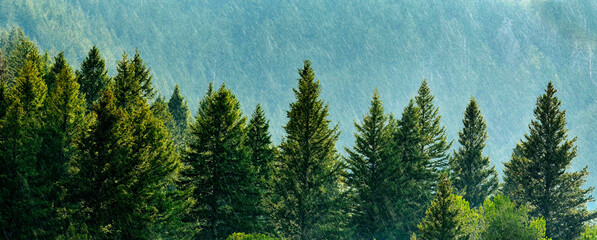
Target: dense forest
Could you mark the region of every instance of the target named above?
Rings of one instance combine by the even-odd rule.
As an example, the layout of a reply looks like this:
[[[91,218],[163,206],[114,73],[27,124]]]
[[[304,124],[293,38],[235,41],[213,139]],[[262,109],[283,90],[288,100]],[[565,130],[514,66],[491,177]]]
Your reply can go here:
[[[113,75],[108,74],[106,61],[97,47],[92,46],[79,66],[71,65],[62,51],[53,56],[43,52],[17,27],[0,37],[0,237],[6,239],[372,239],[597,239],[597,228],[591,225],[597,213],[587,209],[593,188],[585,186],[589,173],[586,167],[576,171],[571,167],[577,155],[577,138],[568,134],[567,115],[554,84],[548,82],[536,99],[532,120],[505,164],[502,182],[484,150],[488,137],[488,125],[476,99],[470,97],[461,117],[462,125],[456,142],[449,140],[435,97],[427,81],[422,79],[416,92],[400,112],[387,111],[378,90],[372,91],[368,111],[354,121],[354,144],[342,152],[336,147],[341,134],[338,124],[331,121],[330,106],[322,96],[326,89],[322,87],[311,62],[306,59],[298,69],[295,86],[287,90],[295,97],[286,109],[286,119],[280,144],[273,143],[269,118],[260,104],[253,105],[251,113],[245,113],[233,90],[225,84],[207,84],[193,117],[178,84],[168,98],[160,96],[155,89],[153,73],[140,54],[123,52]]]
[[[377,87],[388,111],[399,112],[416,92],[421,80],[427,78],[429,86],[434,92],[448,139],[454,141],[461,126],[461,116],[470,96],[475,96],[486,117],[488,135],[486,151],[499,174],[503,176],[503,163],[509,160],[513,148],[520,139],[533,116],[532,110],[536,99],[550,80],[558,90],[565,108],[569,112],[568,123],[571,135],[577,136],[578,156],[572,168],[579,171],[588,164],[590,173],[597,169],[592,152],[597,146],[597,112],[595,59],[597,44],[597,0],[460,0],[342,1],[260,0],[238,1],[206,0],[149,0],[145,1],[89,0],[56,0],[50,1],[0,0],[0,28],[7,30],[17,25],[42,49],[47,49],[51,57],[63,50],[70,63],[78,65],[86,58],[86,53],[94,44],[101,50],[110,74],[114,75],[123,50],[133,54],[137,48],[153,71],[157,95],[169,96],[178,83],[182,95],[187,97],[190,110],[194,114],[209,82],[219,85],[225,81],[243,104],[242,110],[249,113],[258,102],[269,117],[273,142],[279,144],[283,138],[287,107],[295,98],[290,90],[295,84],[295,68],[309,58],[317,68],[323,90],[322,95],[329,103],[330,119],[343,132],[338,139],[339,146],[352,146],[354,142],[352,122],[367,110],[370,95]],[[592,174],[587,181],[592,185],[597,185],[597,174]]]

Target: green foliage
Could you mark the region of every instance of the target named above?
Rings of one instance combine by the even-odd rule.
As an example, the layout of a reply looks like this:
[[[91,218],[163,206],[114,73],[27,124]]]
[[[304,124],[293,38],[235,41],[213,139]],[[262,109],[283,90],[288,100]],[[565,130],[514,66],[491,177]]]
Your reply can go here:
[[[597,238],[597,227],[595,226],[587,226],[583,232],[581,234],[581,238],[580,236],[579,240],[596,240]]]
[[[398,191],[397,196],[396,208],[400,217],[400,224],[399,239],[407,239],[411,233],[416,231],[418,222],[425,216],[425,210],[433,197],[432,193],[434,184],[436,180],[431,160],[424,158],[422,146],[424,145],[423,137],[421,133],[420,118],[420,110],[415,106],[415,102],[411,99],[409,103],[404,109],[402,113],[401,119],[393,123],[393,137],[394,151],[393,156],[398,159],[398,163],[395,167],[399,178],[393,182],[393,187]]]
[[[579,236],[586,222],[597,217],[596,213],[589,212],[586,207],[587,203],[593,200],[590,194],[593,188],[582,189],[589,173],[586,168],[576,172],[567,172],[571,165],[573,159],[576,155],[576,149],[574,145],[576,138],[568,140],[565,111],[560,110],[561,102],[555,95],[556,90],[550,81],[544,94],[538,98],[534,114],[536,119],[532,121],[529,127],[530,133],[525,135],[524,139],[517,146],[518,150],[509,162],[505,163],[505,182],[507,193],[523,203],[531,206],[531,216],[544,218],[546,222],[546,235],[556,240],[565,239],[573,239]]]
[[[93,104],[100,98],[100,94],[108,84],[110,80],[104,59],[100,55],[98,48],[94,45],[89,51],[87,57],[82,62],[79,70],[76,71],[76,77],[79,84],[81,93],[85,95],[87,110],[87,112],[91,111]]]
[[[330,128],[330,120],[328,120],[328,107],[323,100],[319,99],[320,89],[319,81],[315,81],[315,76],[310,62],[306,60],[303,68],[298,69],[300,77],[298,81],[298,88],[293,89],[297,101],[290,103],[290,109],[287,113],[288,121],[284,128],[287,134],[280,146],[280,155],[277,161],[275,195],[276,193],[275,215],[279,230],[283,236],[294,239],[339,239],[342,235],[344,221],[342,201],[343,193],[341,187],[341,163],[335,146],[339,133],[337,126]]]
[[[482,217],[481,228],[478,239],[491,240],[511,239],[532,240],[545,239],[545,220],[542,218],[532,218],[528,215],[529,209],[524,206],[516,206],[507,196],[497,195],[492,199],[487,199],[480,210]]]
[[[196,203],[190,210],[189,217],[197,231],[196,239],[223,239],[237,230],[251,232],[255,227],[254,217],[258,215],[257,207],[259,194],[256,188],[246,149],[244,145],[246,117],[242,116],[239,102],[229,89],[222,85],[216,92],[211,91],[203,98],[201,108],[197,110],[196,122],[190,126],[189,140],[183,158],[186,168],[183,174],[182,188],[192,190],[192,196]]]
[[[276,238],[268,237],[267,235],[263,234],[252,234],[238,233],[234,233],[231,235],[227,237],[226,240],[278,240],[278,238]]]
[[[420,233],[420,239],[427,240],[438,240],[461,239],[466,239],[470,237],[465,234],[463,218],[460,216],[462,207],[462,203],[458,204],[454,194],[452,194],[452,189],[450,181],[444,173],[438,183],[436,196],[426,211],[426,216],[418,226]]]
[[[64,234],[59,235],[56,239],[57,240],[90,240],[92,239],[88,232],[87,227],[84,223],[80,228],[76,228],[72,223],[70,223],[66,233]]]
[[[486,123],[481,114],[475,99],[473,97],[466,109],[463,121],[464,127],[458,134],[459,138],[458,140],[461,146],[453,155],[450,159],[450,170],[456,191],[463,194],[463,197],[469,201],[473,207],[477,207],[481,205],[487,197],[492,195],[497,189],[498,185],[497,172],[494,167],[490,167],[489,157],[483,156],[483,150],[485,147],[485,142],[488,137],[486,129]]]
[[[185,143],[187,136],[187,131],[191,116],[187,103],[183,96],[180,93],[180,89],[178,85],[176,85],[172,95],[167,104],[168,109],[172,116],[173,124],[171,131],[175,143],[178,147],[182,147]]]
[[[56,84],[56,81],[57,75],[61,73],[64,69],[68,67],[68,65],[64,55],[64,52],[60,52],[54,59],[54,63],[47,74],[44,75],[44,79],[46,84],[48,88],[48,92],[54,91],[53,90]]]
[[[447,151],[451,148],[452,142],[448,143],[446,139],[446,130],[444,126],[441,126],[439,112],[439,107],[435,107],[433,103],[434,97],[431,93],[426,81],[424,78],[418,91],[418,94],[415,98],[417,108],[419,111],[419,123],[422,140],[421,150],[423,158],[431,161],[433,169],[437,175],[446,168],[448,164],[447,162],[448,156]]]
[[[376,89],[371,102],[371,107],[360,123],[354,123],[357,130],[354,149],[346,149],[348,155],[346,159],[347,167],[346,185],[352,190],[351,222],[350,223],[353,228],[355,239],[393,239],[398,231],[399,219],[397,210],[394,205],[398,200],[398,187],[402,185],[398,182],[399,173],[396,169],[397,159],[392,156],[392,140],[388,117],[384,112],[384,108]]]
[[[92,115],[94,120],[81,143],[81,154],[71,163],[70,176],[63,184],[66,190],[65,199],[71,204],[65,211],[71,218],[87,225],[92,236],[99,239],[146,239],[150,237],[148,229],[170,209],[162,209],[168,199],[164,190],[171,183],[173,175],[179,166],[170,138],[161,121],[154,117],[145,103],[136,109],[127,111],[116,106],[116,101],[110,89],[104,92],[100,101],[94,108]]]

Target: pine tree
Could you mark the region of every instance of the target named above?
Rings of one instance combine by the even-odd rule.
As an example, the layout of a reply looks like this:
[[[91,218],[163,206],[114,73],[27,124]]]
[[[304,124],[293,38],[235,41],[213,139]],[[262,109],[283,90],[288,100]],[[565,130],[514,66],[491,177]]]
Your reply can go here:
[[[486,198],[494,193],[497,189],[498,184],[497,173],[494,167],[490,167],[490,162],[489,157],[483,156],[483,150],[488,137],[485,122],[475,99],[471,98],[470,102],[465,111],[465,115],[463,121],[464,127],[458,134],[461,147],[455,152],[450,160],[450,168],[452,172],[452,177],[456,191],[463,193],[463,197],[470,202],[472,207],[478,207],[484,202]]]
[[[448,163],[447,161],[448,157],[447,151],[451,148],[452,142],[448,143],[446,139],[446,131],[444,126],[441,126],[440,122],[441,118],[438,113],[439,109],[433,105],[434,96],[432,95],[425,79],[424,78],[418,91],[418,96],[415,96],[416,104],[420,112],[420,120],[421,134],[423,138],[423,144],[420,149],[423,153],[423,157],[432,161],[433,165],[432,166],[436,172],[437,175],[447,167]]]
[[[154,116],[163,122],[165,126],[171,134],[172,135],[174,135],[173,130],[174,132],[174,122],[173,117],[168,108],[168,105],[163,96],[158,96],[153,103],[152,103],[150,108]],[[172,136],[173,138],[174,140],[174,136]]]
[[[43,139],[41,150],[39,154],[40,164],[43,170],[41,176],[46,191],[45,198],[49,203],[50,206],[48,210],[51,216],[51,220],[58,220],[54,208],[63,207],[60,200],[61,192],[61,188],[57,183],[63,180],[66,175],[66,170],[67,164],[75,155],[77,151],[77,147],[76,143],[79,139],[86,126],[86,120],[84,116],[85,108],[85,100],[80,98],[78,85],[69,66],[65,63],[60,73],[55,76],[54,89],[50,92],[45,105],[44,125],[40,134]],[[49,228],[59,231],[60,224],[53,221]]]
[[[135,69],[128,56],[125,51],[122,58],[117,64],[117,74],[114,78],[114,90],[115,103],[117,107],[129,110],[138,106],[145,100],[141,98],[142,95],[141,84],[135,77]]]
[[[172,131],[172,136],[173,134],[175,144],[180,147],[184,145],[186,139],[187,131],[188,126],[190,118],[190,112],[185,99],[180,93],[180,89],[177,83],[171,97],[168,102],[168,108],[172,116],[174,124]]]
[[[351,225],[355,228],[354,239],[393,239],[399,224],[397,212],[394,205],[397,201],[398,194],[393,187],[399,185],[396,181],[398,177],[396,158],[391,157],[392,151],[391,132],[388,123],[388,118],[384,112],[384,108],[377,91],[375,90],[369,111],[363,118],[362,122],[354,124],[357,131],[355,145],[352,150],[346,149],[348,154],[347,163],[347,186],[354,191]]]
[[[280,155],[276,177],[277,211],[277,218],[280,231],[284,236],[296,239],[335,239],[340,238],[343,218],[340,203],[342,194],[341,185],[341,178],[342,168],[335,146],[339,133],[337,126],[330,128],[330,120],[328,120],[328,106],[319,98],[320,90],[319,82],[315,80],[313,71],[308,60],[305,60],[303,68],[299,70],[298,88],[294,90],[296,101],[290,104],[290,109],[287,113],[289,120],[285,126],[286,136],[280,146]]]
[[[438,183],[436,196],[429,207],[426,211],[426,216],[418,226],[420,233],[420,239],[425,240],[444,240],[467,239],[467,237],[463,231],[463,223],[458,219],[459,211],[455,203],[455,195],[452,194],[452,189],[450,181],[444,173]]]
[[[20,70],[14,86],[9,93],[10,103],[5,116],[0,122],[0,197],[1,201],[0,216],[0,224],[3,237],[9,239],[34,239],[45,235],[45,225],[47,218],[46,203],[40,194],[44,193],[39,177],[40,170],[37,155],[40,150],[41,140],[39,136],[42,120],[41,108],[45,100],[46,87],[39,75],[37,67],[31,60],[26,60],[24,66]]]
[[[590,194],[594,188],[583,189],[582,187],[589,173],[586,167],[578,172],[567,171],[576,155],[575,138],[571,140],[568,139],[565,116],[567,112],[560,110],[561,102],[555,95],[556,90],[550,81],[544,94],[538,98],[534,112],[535,120],[531,121],[529,128],[530,133],[525,135],[524,139],[519,144],[519,154],[515,154],[511,160],[505,164],[505,177],[506,185],[510,186],[509,194],[513,196],[520,201],[531,206],[531,215],[535,217],[543,217],[546,221],[546,236],[555,240],[574,239],[579,236],[587,222],[597,217],[596,213],[588,212],[586,204],[594,199]]]
[[[187,167],[183,173],[182,189],[190,189],[196,202],[190,212],[190,218],[199,231],[195,239],[224,239],[234,232],[252,232],[254,228],[254,221],[253,217],[258,206],[258,193],[255,188],[253,177],[244,144],[246,117],[242,116],[239,102],[229,89],[222,85],[217,92],[209,92],[203,99],[198,110],[195,123],[190,126],[189,140],[183,158],[183,162]]]
[[[419,221],[425,214],[424,210],[433,197],[432,195],[433,185],[436,181],[434,173],[431,166],[431,161],[425,158],[421,147],[424,143],[424,138],[421,134],[420,117],[420,111],[415,105],[414,101],[411,99],[409,103],[404,109],[400,120],[393,123],[393,155],[397,160],[397,171],[400,176],[393,187],[397,189],[398,200],[396,204],[397,206],[400,225],[400,229],[398,239],[408,239],[411,233],[415,232]]]
[[[248,149],[248,156],[255,175],[255,186],[257,187],[259,194],[259,199],[261,199],[258,214],[255,218],[258,232],[272,232],[273,229],[268,229],[272,224],[269,215],[269,207],[270,201],[273,172],[273,167],[275,155],[269,131],[269,121],[266,120],[265,113],[259,104],[258,104],[249,121],[246,132],[247,132],[246,145]]]
[[[63,69],[67,68],[68,66],[67,62],[64,56],[64,52],[60,52],[54,59],[54,63],[47,74],[45,75],[45,79],[44,79],[47,86],[49,92],[53,91],[54,87],[55,87],[57,75],[61,73]]]
[[[20,28],[16,28],[11,31],[11,42],[9,47],[7,48],[8,52],[7,58],[8,60],[8,65],[9,85],[13,84],[19,75],[20,70],[24,67],[26,60],[38,59],[38,61],[32,61],[38,66],[38,72],[40,71],[39,66],[40,68],[39,61],[40,57],[37,48],[34,43],[29,40],[23,33]]]
[[[101,90],[104,90],[110,80],[105,64],[105,61],[101,58],[100,53],[96,46],[93,46],[89,51],[87,56],[81,64],[80,70],[76,71],[76,77],[80,87],[80,92],[85,95],[87,110],[87,112],[91,111],[93,104],[99,99]]]
[[[141,96],[146,99],[152,99],[155,95],[153,87],[152,79],[153,77],[150,73],[150,69],[146,67],[146,66],[141,57],[137,49],[133,58],[131,61],[131,63],[134,74],[133,79],[140,85],[141,89]]]
[[[62,184],[66,190],[65,198],[70,204],[65,211],[78,223],[87,225],[92,236],[99,239],[147,239],[151,237],[150,229],[168,211],[162,207],[167,205],[166,187],[171,185],[179,164],[172,150],[172,142],[161,121],[154,117],[147,104],[143,103],[135,109],[119,109],[109,87],[104,93],[92,113],[93,121],[81,144],[79,156],[71,163],[70,176]]]

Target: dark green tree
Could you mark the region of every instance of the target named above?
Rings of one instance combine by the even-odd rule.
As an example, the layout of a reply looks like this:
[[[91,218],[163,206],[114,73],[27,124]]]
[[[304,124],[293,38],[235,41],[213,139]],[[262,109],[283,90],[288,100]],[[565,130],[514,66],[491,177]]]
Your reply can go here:
[[[246,117],[242,116],[239,102],[229,89],[223,85],[215,92],[209,91],[202,101],[198,110],[195,123],[191,124],[188,144],[182,160],[186,167],[182,174],[181,188],[191,190],[196,203],[190,210],[189,219],[197,229],[196,239],[224,239],[235,231],[253,232],[255,221],[254,217],[258,207],[258,194],[244,144]]]
[[[141,84],[135,76],[135,69],[128,56],[125,51],[122,58],[117,64],[117,74],[114,78],[114,90],[115,103],[117,107],[129,110],[133,108],[137,107],[143,103],[144,101],[141,96],[142,96]]]
[[[452,189],[450,181],[444,173],[438,183],[436,196],[429,207],[426,211],[426,216],[418,226],[420,233],[420,239],[425,240],[444,240],[467,239],[467,237],[463,230],[463,224],[459,218],[459,210],[456,205],[455,197],[452,193]]]
[[[556,90],[550,81],[544,94],[538,97],[534,114],[536,119],[531,121],[529,128],[530,133],[525,135],[524,139],[519,144],[519,153],[513,155],[512,159],[505,164],[505,185],[510,186],[508,194],[520,201],[531,206],[531,216],[544,218],[546,222],[546,236],[555,240],[574,239],[582,232],[587,222],[597,217],[596,213],[587,211],[586,204],[594,199],[590,194],[594,188],[582,188],[589,173],[586,167],[578,172],[567,171],[576,155],[575,138],[569,141],[566,127],[566,111],[560,109],[561,101],[555,96]]]
[[[37,67],[31,60],[26,60],[24,66],[20,70],[14,86],[9,92],[8,96],[10,105],[7,109],[6,115],[0,121],[0,207],[0,229],[3,238],[10,239],[32,239],[46,237],[47,203],[41,195],[45,192],[39,177],[40,170],[37,155],[39,153],[42,140],[39,135],[42,124],[42,113],[41,109],[44,103],[46,94],[46,87],[43,81],[39,76]]]
[[[61,193],[61,189],[58,183],[67,175],[66,172],[67,163],[74,157],[77,151],[77,147],[76,142],[79,141],[82,133],[86,127],[86,120],[84,116],[85,110],[85,100],[80,97],[79,90],[79,86],[74,77],[70,68],[65,64],[60,73],[55,76],[54,88],[49,94],[45,105],[44,118],[44,124],[40,135],[43,139],[39,156],[41,169],[40,177],[43,181],[45,193],[45,200],[49,202],[48,212],[51,214],[51,221],[58,220],[55,209],[63,206],[60,200]],[[60,231],[61,224],[53,221],[48,230]]]
[[[170,133],[173,135],[174,123],[173,117],[168,108],[168,105],[163,96],[158,96],[153,103],[152,103],[150,108],[154,116],[162,121]]]
[[[54,63],[47,74],[44,77],[45,82],[47,86],[49,92],[53,91],[54,88],[56,84],[56,81],[57,75],[61,73],[63,69],[67,68],[68,66],[67,62],[64,56],[64,52],[60,52],[55,58],[54,56]]]
[[[274,171],[273,173],[275,154],[269,131],[269,121],[265,118],[265,113],[259,104],[258,104],[251,116],[246,131],[246,145],[248,149],[248,155],[255,177],[255,185],[258,189],[260,202],[258,215],[255,219],[258,226],[257,231],[262,233],[267,232],[273,232],[270,214],[271,195],[272,193],[271,189]]]
[[[139,83],[141,90],[141,96],[146,99],[152,99],[155,95],[153,87],[152,79],[153,77],[150,73],[150,69],[146,65],[140,56],[140,53],[136,50],[133,58],[131,61],[131,63],[134,75],[133,76],[134,80]]]
[[[363,118],[361,123],[354,123],[357,132],[355,136],[355,145],[352,149],[346,149],[348,156],[346,160],[348,170],[346,180],[349,188],[354,190],[351,211],[352,216],[351,225],[354,229],[354,239],[393,239],[398,229],[399,219],[395,205],[398,195],[395,188],[398,184],[394,181],[399,180],[397,158],[392,158],[392,139],[388,117],[384,112],[383,104],[376,89],[372,98],[370,110]]]
[[[172,148],[172,142],[162,122],[153,115],[146,103],[143,103],[135,109],[121,109],[116,106],[116,100],[109,87],[103,94],[99,102],[94,107],[91,126],[80,143],[80,152],[76,159],[71,162],[69,171],[70,175],[62,184],[66,190],[65,199],[71,204],[64,210],[77,225],[84,224],[88,226],[89,234],[98,239],[147,239],[152,237],[150,229],[169,211],[162,207],[170,205],[163,201],[168,201],[166,188],[171,185],[175,174],[180,165]]]
[[[303,68],[298,70],[300,76],[297,89],[293,89],[297,101],[290,104],[290,109],[287,113],[289,120],[285,126],[286,136],[281,143],[276,176],[277,213],[276,217],[280,232],[286,237],[294,239],[336,239],[341,238],[342,224],[345,219],[341,205],[343,196],[341,179],[342,167],[335,145],[339,135],[337,126],[331,127],[328,119],[328,106],[319,98],[320,90],[319,81],[315,81],[314,72],[309,61],[305,60]]]
[[[429,159],[425,158],[421,147],[424,143],[424,139],[421,134],[420,117],[420,111],[415,105],[414,101],[411,99],[409,103],[404,109],[400,120],[393,122],[393,157],[397,159],[397,172],[400,176],[393,187],[397,189],[398,200],[395,207],[398,211],[399,220],[400,224],[399,228],[398,239],[408,239],[411,233],[415,232],[417,228],[417,223],[424,217],[427,204],[433,199],[432,190],[436,179]]]
[[[80,86],[80,92],[85,95],[87,110],[87,112],[91,111],[93,104],[99,99],[101,91],[104,90],[110,80],[107,69],[106,68],[104,59],[101,58],[100,53],[96,46],[93,46],[89,51],[87,56],[81,64],[80,69],[76,71],[76,79]]]
[[[418,91],[418,94],[415,98],[417,107],[420,112],[419,124],[421,129],[421,135],[423,139],[423,145],[420,146],[424,158],[431,160],[433,168],[438,176],[448,165],[448,155],[447,151],[451,148],[452,142],[447,143],[446,136],[446,131],[444,126],[440,124],[441,117],[438,112],[439,108],[434,106],[433,102],[434,98],[429,88],[426,80],[424,78]]]
[[[174,141],[177,146],[182,147],[186,140],[187,131],[190,120],[190,112],[185,99],[180,93],[180,89],[177,83],[171,97],[168,102],[168,109],[172,115],[173,123],[172,134],[174,138]]]
[[[485,121],[482,116],[475,99],[471,98],[470,102],[465,111],[465,115],[462,121],[464,126],[462,130],[458,132],[460,147],[453,155],[450,159],[450,169],[452,173],[452,177],[456,191],[462,194],[465,199],[470,202],[472,207],[477,207],[481,205],[489,195],[493,195],[497,189],[498,185],[497,172],[494,167],[490,167],[490,162],[489,157],[483,156],[483,150],[485,147],[485,143],[488,138]]]

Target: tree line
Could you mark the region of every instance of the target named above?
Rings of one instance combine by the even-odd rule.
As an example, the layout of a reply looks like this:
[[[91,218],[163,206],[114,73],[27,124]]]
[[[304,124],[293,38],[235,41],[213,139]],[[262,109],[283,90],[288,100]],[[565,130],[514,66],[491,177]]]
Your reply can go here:
[[[458,132],[457,149],[450,153],[454,142],[448,140],[430,89],[424,79],[416,96],[410,100],[399,116],[386,112],[378,92],[374,91],[369,110],[355,125],[355,144],[342,156],[335,145],[341,131],[329,120],[328,105],[320,96],[321,88],[310,62],[306,60],[298,72],[297,86],[293,89],[295,101],[290,104],[282,141],[277,146],[272,142],[267,117],[259,104],[251,115],[245,115],[231,89],[210,83],[193,118],[178,86],[167,101],[153,89],[152,74],[137,51],[132,57],[125,53],[117,64],[116,75],[110,77],[98,48],[92,47],[78,69],[70,67],[62,52],[52,58],[40,53],[35,45],[19,31],[12,31],[9,37],[0,40],[0,236],[4,239],[547,239],[589,239],[597,234],[589,224],[597,215],[585,206],[593,200],[590,188],[582,188],[589,173],[586,168],[576,172],[569,169],[576,154],[575,138],[567,136],[566,114],[551,82],[538,99],[529,131],[513,149],[512,158],[505,164],[504,181],[500,184],[496,171],[483,151],[487,137],[486,124],[474,97],[465,110],[462,130]]]

